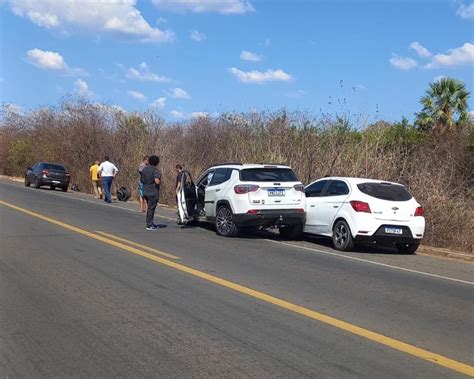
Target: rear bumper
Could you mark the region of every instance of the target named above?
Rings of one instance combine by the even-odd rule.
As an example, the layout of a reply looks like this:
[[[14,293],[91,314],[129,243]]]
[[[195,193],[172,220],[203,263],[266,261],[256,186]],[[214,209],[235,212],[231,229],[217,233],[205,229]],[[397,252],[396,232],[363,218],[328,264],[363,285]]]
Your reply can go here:
[[[399,244],[420,244],[422,238],[415,238],[412,234],[410,228],[406,226],[394,225],[381,225],[374,234],[369,236],[367,235],[358,234],[354,237],[355,242],[366,244],[377,244],[389,246]],[[386,227],[402,229],[402,234],[390,234],[385,232]]]
[[[250,214],[246,213],[242,214],[235,214],[234,218],[236,225],[241,226],[268,226],[293,225],[303,223],[305,222],[306,216],[304,212],[299,212],[293,209],[281,210],[259,210],[257,214]]]
[[[69,179],[64,179],[48,178],[43,177],[39,178],[41,185],[53,185],[59,187],[64,187],[69,185]]]

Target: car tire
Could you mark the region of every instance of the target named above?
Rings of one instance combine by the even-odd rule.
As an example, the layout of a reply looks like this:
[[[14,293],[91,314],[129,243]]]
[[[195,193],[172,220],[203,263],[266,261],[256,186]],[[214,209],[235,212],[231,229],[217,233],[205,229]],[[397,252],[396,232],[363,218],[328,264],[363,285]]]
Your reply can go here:
[[[35,188],[38,189],[40,188],[41,184],[40,180],[37,178],[35,178],[34,185]]]
[[[215,224],[216,231],[218,235],[226,237],[233,237],[239,235],[240,229],[235,223],[234,216],[231,209],[226,205],[221,205],[217,210]]]
[[[53,191],[55,190],[55,186],[54,185],[50,185],[50,190],[54,190]]]
[[[334,224],[332,238],[335,249],[342,251],[349,251],[353,249],[354,243],[352,235],[349,227],[346,221],[340,220]]]
[[[24,184],[26,187],[30,187],[31,184],[28,180],[27,176],[25,176]]]
[[[279,227],[279,232],[282,237],[286,239],[299,240],[302,238],[303,232],[303,227],[304,229],[303,223],[292,225]]]
[[[64,186],[66,187],[61,187],[61,188],[63,192],[67,192],[68,190],[68,186]]]
[[[417,244],[396,244],[397,251],[403,254],[414,254],[418,248],[419,245]]]

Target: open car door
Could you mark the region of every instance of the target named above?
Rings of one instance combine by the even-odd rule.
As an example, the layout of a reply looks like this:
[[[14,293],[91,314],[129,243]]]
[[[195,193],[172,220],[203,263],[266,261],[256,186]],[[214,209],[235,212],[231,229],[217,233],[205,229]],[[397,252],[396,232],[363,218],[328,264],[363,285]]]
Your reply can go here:
[[[186,224],[195,220],[195,217],[197,213],[197,193],[196,188],[191,175],[187,170],[183,170],[181,178],[180,188],[177,194],[178,210],[178,224]]]

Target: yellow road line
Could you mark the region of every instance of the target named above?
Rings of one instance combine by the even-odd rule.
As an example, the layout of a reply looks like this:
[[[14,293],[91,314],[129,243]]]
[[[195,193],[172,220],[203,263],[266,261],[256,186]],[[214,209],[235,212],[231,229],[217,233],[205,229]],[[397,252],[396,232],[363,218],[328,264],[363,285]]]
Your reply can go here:
[[[469,365],[417,347],[338,319],[278,298],[229,281],[186,266],[182,264],[159,257],[94,233],[82,229],[5,202],[0,200],[0,204],[50,223],[78,233],[148,259],[194,276],[215,284],[231,289],[235,291],[277,306],[312,319],[351,333],[372,341],[419,358],[439,365],[466,375],[474,377],[474,366]]]
[[[180,260],[181,258],[177,256],[167,253],[161,251],[138,243],[136,242],[125,239],[102,231],[96,231],[96,233],[98,233],[109,238],[122,242],[126,243],[126,244],[138,247],[172,259]]]

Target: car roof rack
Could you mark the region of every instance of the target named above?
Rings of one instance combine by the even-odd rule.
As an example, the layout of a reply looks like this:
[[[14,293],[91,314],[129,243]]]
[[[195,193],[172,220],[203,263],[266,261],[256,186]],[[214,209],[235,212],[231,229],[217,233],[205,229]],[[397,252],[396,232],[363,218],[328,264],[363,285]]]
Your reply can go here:
[[[230,163],[225,163],[213,164],[210,166],[209,167],[223,166],[228,165],[244,165],[240,162],[228,162]]]

